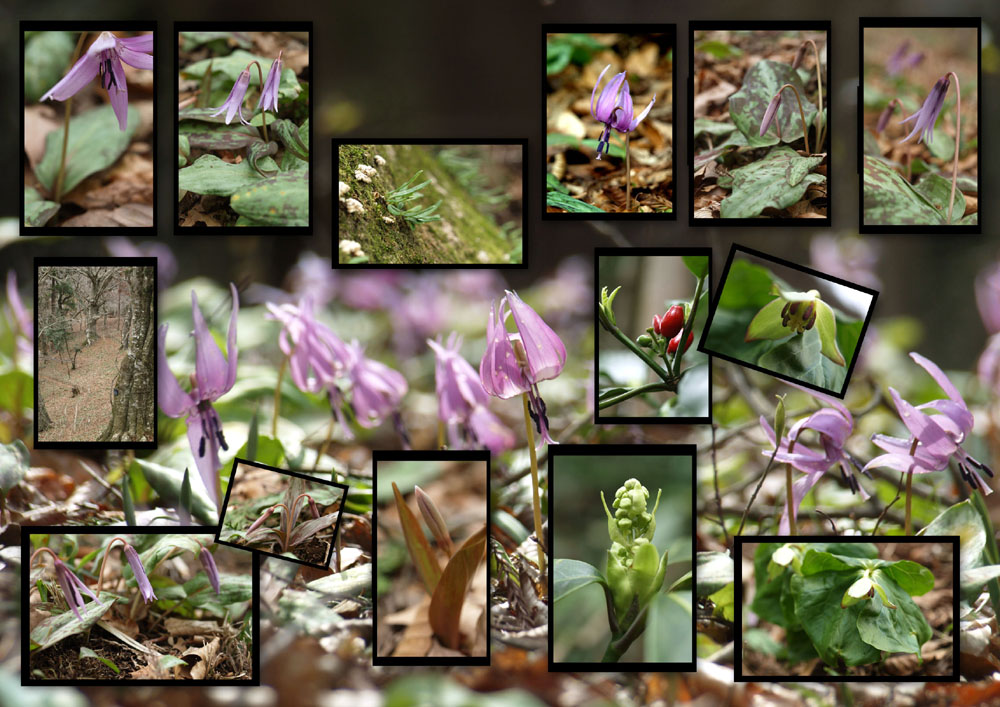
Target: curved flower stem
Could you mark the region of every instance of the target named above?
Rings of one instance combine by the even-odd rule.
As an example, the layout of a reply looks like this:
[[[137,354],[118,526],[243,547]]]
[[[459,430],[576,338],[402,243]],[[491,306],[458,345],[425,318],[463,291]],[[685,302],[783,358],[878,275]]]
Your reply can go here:
[[[28,569],[34,564],[35,559],[39,553],[43,552],[47,552],[55,559],[59,559],[58,555],[52,550],[48,547],[43,546],[34,551],[31,556],[29,560]]]
[[[60,165],[57,175],[53,193],[54,202],[61,203],[62,192],[65,174],[65,166],[71,117],[72,95],[64,103],[64,131],[61,154]],[[69,64],[70,68],[75,65],[79,57],[87,32],[81,32],[73,55]]]
[[[955,80],[957,98],[956,113],[955,153],[953,160],[953,172],[948,214],[948,226],[952,221],[954,202],[957,180],[957,176],[961,130],[961,96],[959,79],[955,71],[948,72]],[[906,499],[909,501],[909,494]],[[910,516],[907,512],[907,518]]]
[[[911,535],[912,526],[911,517],[912,484],[913,472],[911,471],[906,473],[905,517],[904,518],[904,531],[905,535]],[[911,445],[910,452],[910,456],[914,455],[919,441],[915,438]]]
[[[685,322],[684,327],[681,333],[681,338],[670,364],[670,370],[674,379],[679,378],[679,370],[682,357],[686,346],[687,338],[693,328],[693,324],[697,311],[699,301],[704,288],[704,284],[708,275],[707,273],[698,279],[695,292],[691,303],[689,316]]]
[[[823,146],[825,127],[825,122],[823,119],[823,93],[820,58],[816,44],[811,38],[805,41],[812,46],[814,53],[816,64],[816,71],[818,91],[818,112],[816,120],[817,135],[816,139],[817,145],[817,151],[821,151]]]
[[[289,358],[286,354],[283,358],[278,372],[277,381],[274,397],[273,414],[271,433],[272,438],[277,439],[277,428],[279,416],[281,400],[281,388],[286,367],[288,363]]]
[[[437,446],[438,450],[442,450],[446,449],[445,440],[445,426],[443,420],[438,420],[437,425]]]
[[[801,99],[797,90],[792,84],[784,84],[778,91],[779,94],[787,88],[791,89],[795,95],[797,101],[800,114],[800,118],[802,127],[806,153],[811,155],[811,151],[809,146],[808,129],[804,116]],[[777,121],[777,116],[775,118]]]
[[[103,575],[105,567],[111,548],[115,541],[120,541],[124,545],[129,545],[121,536],[115,536],[108,544],[105,549],[105,554],[102,560],[100,572],[99,574],[95,593],[99,595],[103,580]]]
[[[539,570],[542,577],[542,586],[546,586],[545,578],[545,552],[543,548],[543,536],[537,458],[531,419],[529,413],[529,402],[527,393],[523,393],[522,396],[528,446],[530,457],[530,465],[532,485],[534,526],[537,542],[537,558]]]
[[[630,197],[631,191],[631,181],[630,158],[630,134],[626,132],[625,139],[626,171],[626,212],[631,212],[631,201]]]
[[[676,392],[676,385],[673,385],[661,382],[653,382],[626,391],[615,397],[600,402],[598,407],[602,410],[625,401],[632,398],[646,393],[666,391],[672,392]]]
[[[317,471],[320,460],[326,453],[331,442],[335,423],[335,419],[332,414],[328,424],[325,438],[321,446],[318,451],[312,470]],[[332,470],[331,473],[335,474],[336,472]]]
[[[263,138],[266,145],[268,142],[268,137],[266,121],[266,110],[261,110]],[[250,63],[255,64],[257,69],[260,83],[260,91],[263,92],[264,84],[262,69],[259,62],[256,60]]]
[[[660,366],[655,360],[628,337],[615,325],[611,323],[599,308],[599,320],[603,327],[624,345],[646,363],[665,383],[672,384],[676,383],[673,376]]]
[[[793,489],[793,477],[791,464],[786,464],[786,510],[789,520],[789,534],[793,536],[797,535],[797,520],[795,515]]]
[[[646,618],[648,610],[648,606],[642,610],[625,634],[619,637],[612,637],[602,658],[602,662],[617,662],[628,649],[631,645],[644,631]]]

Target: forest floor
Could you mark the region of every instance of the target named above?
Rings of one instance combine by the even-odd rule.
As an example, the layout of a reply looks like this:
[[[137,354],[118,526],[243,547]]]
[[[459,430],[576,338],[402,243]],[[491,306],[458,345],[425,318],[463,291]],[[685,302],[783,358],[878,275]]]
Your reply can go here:
[[[38,392],[53,423],[46,431],[39,433],[39,441],[50,441],[95,442],[110,421],[113,383],[118,370],[120,339],[117,318],[108,318],[106,323],[102,317],[97,324],[99,339],[89,346],[84,346],[86,332],[74,326],[68,350],[82,349],[77,353],[75,370],[69,370],[71,357],[64,354],[65,364],[58,354],[43,355],[39,353],[39,369]],[[77,394],[72,393],[75,386]]]

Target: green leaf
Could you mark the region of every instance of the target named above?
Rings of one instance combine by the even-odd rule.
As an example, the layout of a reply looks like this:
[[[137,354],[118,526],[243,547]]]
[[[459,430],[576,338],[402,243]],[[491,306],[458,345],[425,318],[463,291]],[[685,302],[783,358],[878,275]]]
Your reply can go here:
[[[554,174],[546,172],[546,185],[548,191],[557,191],[564,194],[568,194],[568,188],[559,181]]]
[[[889,576],[880,570],[875,573],[874,580],[886,592],[889,602],[898,608],[894,609],[885,606],[881,600],[870,600],[862,602],[862,610],[857,621],[857,628],[862,641],[880,650],[896,652],[916,653],[920,656],[920,648],[932,635],[932,630],[922,613],[908,594]]]
[[[309,173],[305,171],[281,173],[233,193],[230,205],[232,209],[242,216],[267,225],[280,226],[309,226]],[[264,158],[262,162],[268,162],[271,158]]]
[[[670,592],[656,595],[649,606],[646,627],[643,636],[644,659],[651,662],[689,662],[693,660],[692,647],[693,624],[691,594],[686,592]]]
[[[82,621],[69,609],[60,614],[54,615],[42,621],[31,631],[30,640],[39,645],[38,651],[44,649],[74,635],[84,633],[104,615],[110,609],[117,599],[115,595],[108,592],[99,593],[100,603],[95,602],[91,599],[84,606],[79,608]]]
[[[953,136],[949,136],[942,128],[935,127],[933,131],[932,139],[929,143],[925,143],[932,156],[943,162],[951,162],[954,156],[955,144],[955,140]]]
[[[143,566],[149,572],[153,572],[155,568],[171,554],[179,554],[174,551],[187,552],[197,557],[202,547],[194,535],[173,533],[158,537],[155,543],[141,552],[140,556]],[[202,542],[210,543],[213,541],[202,536]]]
[[[803,136],[799,104],[791,90],[787,89],[782,93],[782,100],[774,121],[763,137],[759,136],[760,126],[768,105],[783,84],[790,84],[797,90],[800,97],[806,126],[812,126],[817,111],[816,107],[809,99],[804,86],[796,71],[789,64],[768,60],[761,60],[752,66],[745,75],[741,89],[729,97],[730,116],[740,131],[746,136],[749,147],[760,147],[779,143],[774,123],[780,124],[782,142],[793,142]]]
[[[941,225],[946,219],[946,208],[943,213],[926,196],[911,185],[894,169],[882,159],[871,156],[865,156],[863,174],[863,204],[865,225]],[[956,190],[956,206],[961,201],[961,208],[955,208],[959,219],[964,213],[964,197]],[[937,193],[932,181],[928,186],[928,192]],[[944,196],[938,205],[947,204],[948,197]],[[950,182],[948,188],[950,194]]]
[[[715,604],[714,616],[721,617],[730,622],[733,622],[735,617],[734,596],[734,585],[730,584],[711,595],[707,598]]]
[[[207,107],[201,108],[191,106],[178,111],[178,121],[190,120],[194,120],[225,125],[226,112],[218,113],[218,108]],[[229,129],[242,128],[242,124],[234,125]]]
[[[179,135],[178,140],[178,167],[180,168],[186,166],[190,152],[190,144],[186,135]]]
[[[845,360],[838,347],[836,335],[836,319],[832,308],[820,299],[815,299],[816,317],[815,328],[819,334],[822,354],[839,366],[845,366]]]
[[[137,526],[134,505],[131,492],[129,474],[123,474],[121,484],[121,491],[123,499],[123,512],[127,525],[132,526]]]
[[[158,663],[159,669],[162,671],[168,671],[174,667],[187,666],[186,661],[176,656],[168,654],[160,656]]]
[[[790,584],[791,592],[795,597],[795,614],[825,663],[836,667],[842,659],[848,666],[867,664],[878,661],[881,656],[876,648],[862,640],[857,627],[858,619],[866,604],[861,603],[841,609],[840,603],[845,591],[861,574],[860,569],[836,572],[824,572],[809,576],[792,575]]]
[[[246,446],[246,456],[238,455],[238,457],[257,461],[257,457],[259,437],[259,425],[258,410],[255,409],[250,422]]]
[[[803,157],[789,147],[783,145],[774,148],[762,159],[731,171],[732,182],[732,193],[722,200],[721,213],[722,218],[753,218],[759,216],[765,208],[783,209],[793,205],[801,199],[809,185],[824,182],[826,177],[811,173],[812,169],[823,162],[824,156]]]
[[[846,376],[846,368],[839,366],[822,354],[821,344],[818,332],[815,327],[799,335],[793,336],[790,340],[777,346],[759,357],[757,364],[767,370],[785,375],[797,381],[809,383],[827,390],[839,392]]]
[[[115,674],[120,674],[120,669],[110,660],[99,655],[87,646],[80,646],[79,657],[82,661],[83,658],[93,658],[100,661],[113,670]]]
[[[76,40],[75,33],[62,31],[40,31],[25,39],[24,54],[24,98],[27,103],[35,103],[62,78],[70,63],[75,47]]]
[[[126,130],[122,131],[111,105],[107,104],[75,115],[71,119],[66,155],[66,166],[62,191],[65,195],[87,177],[114,164],[127,149],[133,136],[140,126],[140,114],[136,108],[129,106]],[[45,154],[35,171],[36,176],[49,192],[53,191],[61,160],[64,126],[47,134]]]
[[[432,596],[428,614],[429,622],[434,632],[445,646],[457,651],[460,645],[460,622],[462,607],[472,581],[479,566],[486,554],[487,525],[484,525],[480,530],[468,538],[451,558],[442,573]]]
[[[24,187],[24,194],[25,226],[30,227],[40,227],[46,225],[51,218],[59,211],[60,205],[56,202],[45,200],[34,187]]]
[[[10,444],[0,445],[0,492],[5,494],[22,481],[30,466],[30,454],[22,441],[16,440]]]
[[[766,305],[756,313],[747,328],[746,334],[744,338],[746,342],[758,340],[774,340],[783,339],[792,335],[794,331],[783,325],[781,312],[787,303],[783,298],[779,297]]]
[[[713,552],[697,552],[697,593],[700,598],[713,594],[734,581],[734,564],[732,558],[727,553]]]
[[[179,137],[184,139],[191,147],[214,151],[221,150],[237,151],[255,142],[262,142],[257,130],[240,124],[232,125],[204,123],[187,121],[179,124]]]
[[[715,40],[707,40],[699,43],[695,46],[696,51],[704,52],[712,55],[717,60],[724,60],[744,55],[743,52],[739,47]]]
[[[179,506],[180,494],[184,478],[184,472],[169,468],[156,463],[141,459],[137,459],[133,462],[141,469],[144,477],[165,503],[170,506]],[[192,489],[191,513],[202,522],[211,525],[216,525],[218,521],[218,514],[215,505],[207,495],[200,484],[198,489]]]
[[[1000,578],[1000,565],[989,565],[981,567],[961,571],[961,587],[963,598],[967,601],[974,601],[981,594],[984,587],[989,581]]]
[[[436,586],[441,576],[441,570],[438,564],[437,557],[429,544],[417,518],[407,505],[395,482],[393,482],[392,487],[406,545],[412,559],[428,593],[433,597]]]
[[[556,191],[548,191],[546,195],[546,204],[573,213],[605,213],[602,209],[592,205]]]
[[[941,223],[948,223],[948,202],[951,195],[951,180],[932,172],[928,172],[919,178],[915,186],[916,191],[925,197],[930,204],[938,212]],[[960,222],[965,212],[965,201],[964,194],[956,187],[954,197],[951,223],[956,224]]]
[[[221,196],[230,196],[238,192],[250,189],[265,182],[265,178],[261,177],[251,166],[246,159],[238,164],[227,163],[215,155],[206,154],[198,158],[192,165],[179,170],[178,181],[180,189],[197,193]],[[277,165],[268,156],[259,163],[266,169],[277,170]]]
[[[728,136],[733,133],[737,129],[734,123],[728,122],[720,122],[704,118],[696,118],[694,122],[694,137],[696,138],[700,135],[707,134],[716,138]]]
[[[884,565],[880,569],[887,574],[910,596],[922,595],[933,589],[935,583],[933,574],[926,568],[918,563],[907,560],[901,560]]]
[[[607,587],[607,581],[597,568],[585,562],[568,559],[555,559],[553,565],[553,600],[558,601],[578,590],[591,584],[599,584]]]
[[[709,260],[708,256],[682,256],[682,260],[687,268],[689,269],[696,278],[704,277],[707,273]]]
[[[981,517],[969,499],[958,503],[945,510],[916,535],[940,536],[955,535],[960,536],[960,549],[959,554],[961,571],[973,568],[983,563],[986,559],[984,552],[987,540],[986,531]]]
[[[281,119],[274,122],[269,128],[281,141],[285,145],[286,149],[300,159],[306,161],[309,159],[309,150],[307,146],[300,136],[300,129],[290,120]],[[308,135],[308,128],[305,129],[306,135]]]
[[[359,596],[372,587],[372,564],[365,564],[345,570],[339,573],[325,576],[307,583],[305,588],[316,592],[338,596]]]
[[[261,140],[251,142],[247,148],[247,160],[255,171],[263,177],[268,178],[272,177],[278,173],[278,169],[276,164],[272,159],[268,159],[266,165],[263,158],[269,158],[277,153],[278,145],[274,142],[265,143]],[[270,165],[274,165],[273,170]]]

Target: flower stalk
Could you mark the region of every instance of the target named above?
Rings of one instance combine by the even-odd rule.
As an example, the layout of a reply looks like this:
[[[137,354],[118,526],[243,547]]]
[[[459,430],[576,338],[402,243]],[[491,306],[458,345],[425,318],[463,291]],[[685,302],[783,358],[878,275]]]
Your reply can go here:
[[[532,421],[530,415],[528,393],[523,393],[522,396],[528,446],[530,458],[530,466],[532,486],[533,517],[537,551],[537,562],[541,576],[545,577],[545,553],[543,547],[543,534],[542,527],[538,468]]]
[[[818,111],[815,122],[817,134],[816,141],[818,151],[822,151],[825,135],[825,122],[823,119],[823,88],[822,83],[820,58],[816,44],[812,39],[808,39],[804,44],[811,45],[813,50],[816,64]]]
[[[53,196],[55,202],[61,203],[62,189],[64,183],[66,158],[71,117],[72,95],[66,99],[64,106],[64,125],[60,164],[56,179]],[[87,32],[81,32],[70,64],[75,65],[79,58]]]
[[[948,73],[955,79],[957,100],[956,107],[956,122],[955,145],[953,161],[953,171],[950,197],[949,201],[948,224],[950,225],[952,221],[955,194],[957,182],[957,177],[961,129],[961,96],[959,80],[956,72],[952,71]]]

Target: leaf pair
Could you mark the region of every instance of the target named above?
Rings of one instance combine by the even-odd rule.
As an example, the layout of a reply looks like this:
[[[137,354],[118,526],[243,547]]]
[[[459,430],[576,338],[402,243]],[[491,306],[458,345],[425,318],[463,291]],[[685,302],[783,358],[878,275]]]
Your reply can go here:
[[[457,650],[460,645],[460,625],[462,608],[471,583],[486,553],[487,526],[485,526],[468,538],[451,557],[442,572],[435,552],[431,547],[415,515],[407,505],[395,482],[392,487],[407,549],[430,596],[429,622],[435,634],[447,648]],[[451,547],[451,540],[448,536],[443,517],[430,499],[422,490],[417,489],[418,501],[422,515],[440,545],[446,549]]]

